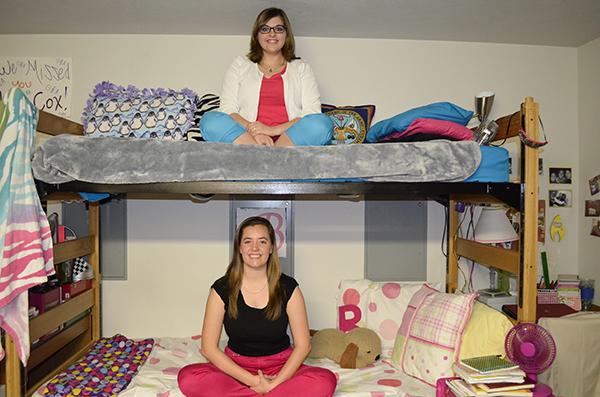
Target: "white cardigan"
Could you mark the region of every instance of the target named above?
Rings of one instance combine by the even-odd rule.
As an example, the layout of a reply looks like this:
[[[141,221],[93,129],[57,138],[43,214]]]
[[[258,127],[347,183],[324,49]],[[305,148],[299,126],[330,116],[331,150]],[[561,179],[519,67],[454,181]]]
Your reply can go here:
[[[245,119],[251,122],[256,121],[258,109],[260,90],[264,74],[259,70],[258,65],[244,56],[238,56],[232,63],[226,73],[223,84],[219,111],[229,114],[237,113]],[[284,99],[289,120],[315,113],[321,113],[320,94],[311,67],[301,59],[288,62],[286,72],[282,75],[284,91]]]

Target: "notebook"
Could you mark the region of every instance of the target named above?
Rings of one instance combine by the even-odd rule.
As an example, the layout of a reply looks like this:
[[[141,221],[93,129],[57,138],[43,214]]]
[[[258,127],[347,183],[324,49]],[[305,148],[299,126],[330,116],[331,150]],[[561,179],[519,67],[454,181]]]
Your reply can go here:
[[[513,369],[517,368],[519,367],[510,361],[498,356],[494,355],[490,355],[488,356],[483,356],[464,359],[460,360],[461,364],[465,366],[481,373],[487,373],[495,371]]]

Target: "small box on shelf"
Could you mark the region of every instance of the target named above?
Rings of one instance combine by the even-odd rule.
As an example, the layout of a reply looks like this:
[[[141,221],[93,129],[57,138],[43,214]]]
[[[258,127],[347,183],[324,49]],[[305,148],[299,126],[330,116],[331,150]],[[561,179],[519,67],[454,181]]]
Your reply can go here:
[[[61,301],[61,294],[60,289],[58,285],[49,283],[46,283],[41,285],[31,288],[29,292],[29,306],[34,307],[39,311],[39,314],[43,313],[52,308],[58,305]]]
[[[63,302],[78,295],[87,290],[91,288],[92,284],[92,280],[83,280],[71,283],[62,284],[61,289],[61,298]]]

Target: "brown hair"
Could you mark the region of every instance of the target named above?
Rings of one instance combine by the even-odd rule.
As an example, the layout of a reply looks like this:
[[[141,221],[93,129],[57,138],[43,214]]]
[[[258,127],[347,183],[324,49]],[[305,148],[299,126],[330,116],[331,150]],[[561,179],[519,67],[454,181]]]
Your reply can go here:
[[[267,274],[269,294],[269,298],[267,306],[265,310],[266,316],[269,320],[274,320],[280,317],[283,303],[282,294],[279,284],[279,280],[281,275],[281,268],[276,248],[276,241],[274,229],[268,220],[261,217],[256,216],[247,218],[239,226],[235,236],[232,260],[229,265],[225,275],[228,283],[229,291],[228,308],[229,316],[234,319],[237,318],[238,310],[237,303],[240,291],[243,273],[244,269],[244,265],[240,250],[241,241],[244,229],[250,226],[262,225],[267,228],[269,236],[273,249],[267,261]]]
[[[271,19],[278,16],[282,18],[284,26],[286,27],[286,37],[284,45],[282,48],[282,54],[285,60],[289,62],[297,58],[295,54],[295,41],[290,21],[285,13],[282,9],[273,7],[262,10],[258,15],[252,28],[250,44],[250,50],[247,56],[252,62],[257,63],[261,61],[263,56],[263,50],[258,40],[259,30],[264,25]]]

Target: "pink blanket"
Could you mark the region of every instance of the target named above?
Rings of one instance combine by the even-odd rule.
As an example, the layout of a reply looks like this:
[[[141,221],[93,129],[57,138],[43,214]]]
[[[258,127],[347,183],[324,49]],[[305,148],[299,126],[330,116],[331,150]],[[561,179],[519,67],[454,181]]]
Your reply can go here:
[[[20,90],[16,89],[9,92],[6,98],[6,107],[8,118],[5,129],[0,135],[0,207],[0,325],[15,342],[19,357],[25,366],[29,355],[28,288],[47,281],[47,276],[54,273],[52,242],[50,228],[36,191],[31,170],[31,153],[34,146],[38,112],[31,102]],[[4,358],[4,351],[0,345],[0,359]]]

